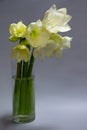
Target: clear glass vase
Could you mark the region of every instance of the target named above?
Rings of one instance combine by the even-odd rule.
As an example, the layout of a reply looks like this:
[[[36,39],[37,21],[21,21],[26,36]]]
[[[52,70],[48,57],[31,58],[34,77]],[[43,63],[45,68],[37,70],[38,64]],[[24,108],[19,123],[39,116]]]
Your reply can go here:
[[[33,121],[35,118],[35,100],[34,85],[34,76],[30,76],[32,77],[24,78],[17,78],[13,77],[13,82],[14,80],[13,85],[13,95],[12,106],[13,116],[13,120],[18,123],[27,123]]]

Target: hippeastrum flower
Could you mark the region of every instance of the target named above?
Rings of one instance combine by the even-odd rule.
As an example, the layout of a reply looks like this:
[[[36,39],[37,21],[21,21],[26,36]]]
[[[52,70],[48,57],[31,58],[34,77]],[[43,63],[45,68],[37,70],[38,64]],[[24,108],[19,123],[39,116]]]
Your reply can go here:
[[[54,51],[55,49],[56,51],[57,45],[58,44],[49,43],[44,47],[40,48],[40,47],[34,49],[34,50],[33,54],[35,58],[38,57],[39,57],[41,61],[43,61],[45,56],[47,57],[51,57],[53,55]]]
[[[44,47],[47,43],[50,37],[50,33],[42,26],[42,23],[39,19],[37,22],[33,22],[29,25],[27,29],[26,38],[31,46],[34,48],[37,47]]]
[[[58,59],[61,55],[62,57],[62,51],[65,49],[67,49],[71,47],[70,43],[72,39],[71,37],[65,36],[66,37],[62,37],[62,44],[61,48],[57,47],[54,52],[55,55]]]
[[[12,23],[10,26],[9,31],[11,35],[12,36],[8,39],[12,41],[17,41],[20,37],[23,38],[24,38],[26,34],[26,30],[27,28],[21,21],[19,22],[16,24],[17,23]]]
[[[62,42],[62,36],[61,36],[58,34],[51,34],[51,35],[50,39],[45,47],[38,47],[34,49],[34,53],[33,54],[35,58],[38,57],[42,60],[44,60],[45,55],[47,57],[51,57],[58,48],[60,51],[63,45]]]
[[[57,58],[61,57],[63,49],[67,48],[71,48],[70,47],[71,38],[66,36],[67,37],[63,37],[58,34],[52,34],[51,38],[50,39],[48,44],[44,47],[40,48],[40,46],[38,49],[38,47],[34,49],[34,53],[33,54],[35,58],[38,57],[43,61],[45,56],[48,57],[50,57],[54,54]]]
[[[12,58],[16,58],[17,60],[17,62],[19,62],[23,60],[23,61],[27,62],[29,59],[30,53],[28,48],[24,45],[18,44],[20,45],[15,45],[17,46],[13,47],[11,55]]]
[[[49,32],[55,33],[60,32],[65,32],[70,30],[71,29],[69,25],[68,24],[69,20],[70,22],[71,16],[67,14],[67,9],[66,8],[62,8],[58,10],[57,10],[55,5],[53,5],[50,9],[45,12],[45,15],[42,22],[43,22],[43,24]]]

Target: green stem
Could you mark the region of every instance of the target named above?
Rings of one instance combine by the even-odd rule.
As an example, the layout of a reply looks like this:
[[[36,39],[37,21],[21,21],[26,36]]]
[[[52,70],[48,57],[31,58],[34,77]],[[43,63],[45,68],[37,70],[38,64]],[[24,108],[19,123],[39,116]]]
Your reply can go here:
[[[25,77],[26,77],[26,76],[28,69],[28,62],[24,62],[23,60],[23,72],[22,76]]]
[[[19,108],[20,100],[20,86],[21,80],[15,79],[15,82],[13,96],[13,116],[17,116],[19,112]]]
[[[21,72],[22,66],[22,62],[18,63],[17,64],[17,71],[16,78],[21,78]]]
[[[26,93],[26,114],[31,113],[33,113],[35,108],[35,103],[34,90],[34,81],[33,80],[35,79],[31,78],[27,80]]]
[[[32,76],[32,73],[34,61],[33,50],[32,51],[32,52],[29,65],[28,67],[27,76],[28,77]]]
[[[25,79],[21,79],[21,83],[20,92],[20,98],[19,107],[19,111],[20,115],[25,115],[26,113],[25,114],[26,110],[25,108],[26,106],[26,94],[27,80]]]

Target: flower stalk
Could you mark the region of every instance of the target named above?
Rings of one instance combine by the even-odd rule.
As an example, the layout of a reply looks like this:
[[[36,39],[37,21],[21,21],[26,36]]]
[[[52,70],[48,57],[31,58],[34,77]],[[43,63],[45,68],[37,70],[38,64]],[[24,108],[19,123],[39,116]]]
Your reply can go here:
[[[16,78],[21,78],[22,65],[22,62],[18,63],[17,64],[17,71]]]
[[[33,49],[32,52],[29,65],[28,66],[27,77],[31,77],[32,75],[33,68],[34,62]]]
[[[19,63],[17,63],[17,71],[16,78],[27,78],[32,76],[33,67],[34,63],[34,61],[33,50],[31,56],[29,63],[27,62],[22,61]]]

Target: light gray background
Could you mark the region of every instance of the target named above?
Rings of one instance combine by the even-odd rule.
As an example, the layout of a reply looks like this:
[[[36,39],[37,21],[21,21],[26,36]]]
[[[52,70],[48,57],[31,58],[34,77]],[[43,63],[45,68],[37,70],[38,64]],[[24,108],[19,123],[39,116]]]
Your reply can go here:
[[[21,129],[22,130],[87,130],[87,0],[0,0],[0,130],[17,130]],[[73,37],[72,46],[70,50],[65,50],[61,59],[57,59],[53,56],[51,60],[46,58],[43,63],[36,59],[34,67],[35,81],[36,106],[36,120],[29,124],[20,125],[12,124],[10,120],[11,112],[12,111],[11,106],[11,71],[10,52],[12,47],[12,43],[8,41],[9,34],[8,29],[10,24],[22,20],[25,24],[29,24],[31,22],[43,17],[45,11],[54,4],[56,4],[57,8],[67,7],[68,13],[73,16],[70,24],[73,30],[65,34]]]

